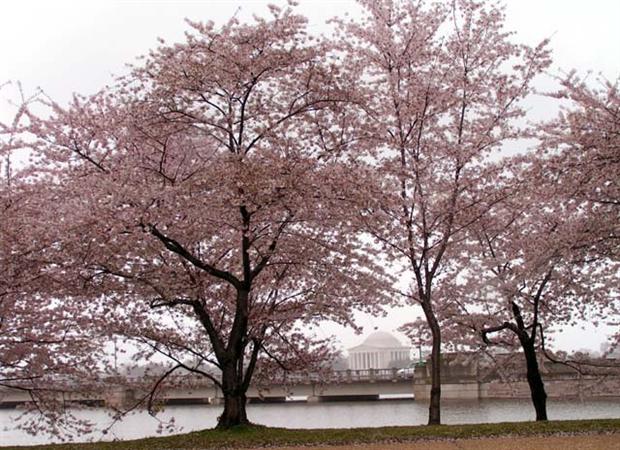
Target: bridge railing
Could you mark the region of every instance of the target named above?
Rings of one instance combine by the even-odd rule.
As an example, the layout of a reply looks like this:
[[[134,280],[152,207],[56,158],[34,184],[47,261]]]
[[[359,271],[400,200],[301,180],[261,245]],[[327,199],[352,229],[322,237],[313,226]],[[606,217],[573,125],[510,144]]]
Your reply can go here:
[[[405,379],[410,379],[414,376],[409,373],[401,373],[395,368],[389,369],[374,369],[352,370],[338,370],[320,374],[316,373],[292,373],[286,374],[285,378],[287,382],[297,384],[311,384],[315,383],[330,384],[364,382],[391,381],[397,381]]]
[[[395,368],[388,369],[339,370],[319,372],[292,372],[284,373],[279,377],[275,377],[275,384],[334,384],[364,382],[378,382],[408,380],[413,378],[413,374],[400,372]],[[188,375],[177,375],[169,377],[167,384],[198,387],[210,387],[214,385],[212,381],[205,377],[197,375]],[[135,382],[147,383],[150,381],[143,377],[136,377]],[[152,380],[156,380],[155,376]]]

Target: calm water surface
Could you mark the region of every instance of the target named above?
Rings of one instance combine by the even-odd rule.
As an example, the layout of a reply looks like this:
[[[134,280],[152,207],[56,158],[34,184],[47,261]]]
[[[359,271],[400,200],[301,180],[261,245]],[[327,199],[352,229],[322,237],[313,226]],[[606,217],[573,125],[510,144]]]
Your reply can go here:
[[[393,425],[420,425],[426,423],[428,410],[427,402],[416,402],[412,400],[385,400],[370,402],[297,403],[275,404],[252,404],[247,407],[250,421],[270,426],[292,428],[332,428],[375,427]],[[442,422],[446,424],[476,423],[533,420],[535,416],[530,402],[525,400],[488,400],[474,401],[442,401]],[[620,418],[620,398],[607,400],[587,400],[582,402],[574,400],[549,400],[548,405],[549,419],[575,419]],[[110,433],[103,435],[99,432],[88,435],[75,437],[75,441],[125,439],[132,439],[157,435],[158,422],[144,412],[139,412],[125,418],[122,422],[115,424]],[[175,432],[185,432],[213,427],[222,408],[218,406],[170,406],[158,416],[166,420],[174,417],[179,428]],[[13,418],[19,414],[17,410],[0,410],[0,445],[19,445],[48,443],[53,440],[46,436],[31,436],[14,429]],[[82,417],[86,417],[103,427],[111,421],[103,409],[78,412]]]

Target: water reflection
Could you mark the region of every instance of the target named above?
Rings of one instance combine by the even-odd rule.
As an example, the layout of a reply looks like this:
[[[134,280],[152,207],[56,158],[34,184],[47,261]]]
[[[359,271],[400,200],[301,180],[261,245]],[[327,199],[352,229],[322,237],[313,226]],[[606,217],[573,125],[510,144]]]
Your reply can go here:
[[[426,422],[428,409],[426,402],[416,402],[412,400],[385,400],[372,402],[344,402],[322,403],[252,404],[248,406],[248,414],[251,421],[270,426],[292,428],[341,428],[410,425],[420,425]],[[469,401],[443,401],[442,406],[442,422],[448,424],[517,421],[533,420],[535,416],[530,402],[526,400],[487,400]],[[566,420],[573,419],[620,418],[620,403],[620,399],[578,401],[572,400],[549,400],[548,409],[550,419]],[[178,425],[183,427],[176,432],[186,432],[215,426],[217,417],[221,412],[221,406],[171,406],[159,415],[164,421],[174,417]],[[131,439],[156,435],[158,423],[143,411],[129,416],[122,423],[117,423],[107,435],[96,434],[76,437],[76,441],[94,440]],[[44,436],[30,436],[13,428],[12,418],[19,414],[14,410],[0,410],[0,444],[5,445],[20,445],[49,443],[51,438]],[[91,410],[78,413],[103,426],[110,422],[104,410]]]

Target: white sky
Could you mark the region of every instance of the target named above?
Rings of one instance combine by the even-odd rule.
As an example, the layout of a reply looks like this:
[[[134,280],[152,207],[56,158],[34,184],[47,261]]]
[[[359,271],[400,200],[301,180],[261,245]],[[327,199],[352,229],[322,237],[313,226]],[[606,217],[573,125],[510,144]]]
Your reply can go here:
[[[0,84],[8,80],[21,81],[27,94],[40,87],[54,99],[61,102],[67,101],[73,92],[90,94],[112,81],[112,75],[122,73],[125,65],[158,44],[155,39],[160,36],[168,42],[181,41],[187,27],[183,19],[210,20],[220,23],[229,18],[240,8],[240,19],[249,18],[252,13],[265,14],[267,4],[283,2],[256,0],[159,0],[11,0],[3,3],[0,15]],[[620,76],[620,0],[507,0],[507,28],[517,32],[515,40],[533,45],[550,36],[555,62],[552,73],[574,69],[585,75],[588,70],[612,80]],[[325,19],[348,12],[354,16],[357,6],[353,0],[299,0],[299,10],[310,18],[311,30],[321,33]],[[391,312],[386,318],[359,317],[366,334],[376,328],[391,331],[412,318],[411,309]],[[587,347],[598,349],[602,334],[587,330],[568,333],[559,340],[559,346],[566,349]],[[327,334],[337,331],[345,349],[357,344],[363,339],[349,332],[330,327],[319,332]],[[4,92],[0,92],[0,120],[7,120],[11,114]],[[543,117],[551,111],[542,104],[535,106],[534,116]],[[540,85],[547,90],[552,86],[548,80]]]

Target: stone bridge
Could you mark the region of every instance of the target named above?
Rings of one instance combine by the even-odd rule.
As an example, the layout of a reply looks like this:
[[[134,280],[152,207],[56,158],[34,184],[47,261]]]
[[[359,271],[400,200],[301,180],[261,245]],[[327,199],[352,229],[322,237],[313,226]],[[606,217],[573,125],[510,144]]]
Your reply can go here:
[[[287,376],[283,382],[265,383],[250,386],[247,395],[249,402],[268,402],[303,401],[311,402],[353,400],[377,400],[383,397],[396,397],[413,398],[413,375],[399,373],[397,369],[368,369],[366,370],[349,370],[329,372],[320,376],[316,374],[300,374],[294,373]],[[173,387],[163,390],[160,397],[165,404],[220,404],[222,397],[220,389],[211,381],[205,377],[181,376],[170,380]],[[103,394],[97,394],[76,396],[72,400],[97,404],[107,404],[117,406],[129,404],[135,399],[144,394],[145,390],[140,388],[130,388],[120,384],[106,388]],[[29,401],[28,393],[4,389],[0,394],[0,406],[8,407]],[[129,385],[133,381],[143,386],[149,386],[148,380],[129,380]]]
[[[247,395],[250,402],[265,402],[304,401],[311,402],[353,400],[377,400],[383,397],[392,397],[396,396],[413,398],[413,374],[400,374],[397,369],[368,369],[366,370],[351,370],[335,371],[324,374],[290,374],[282,381],[250,386]],[[183,387],[171,389],[163,393],[163,397],[169,403],[180,403],[197,402],[218,404],[223,395],[217,386],[203,378],[196,380],[190,389]]]
[[[302,401],[312,402],[352,400],[375,400],[398,397],[425,400],[430,396],[430,369],[423,363],[416,367],[415,375],[392,369],[375,369],[334,371],[320,376],[316,374],[290,374],[280,382],[266,383],[251,386],[247,394],[248,402],[269,402]],[[447,359],[442,366],[442,399],[486,399],[529,398],[530,392],[522,369],[512,369],[512,377],[506,378],[494,366],[481,365],[479,359]],[[620,369],[616,369],[587,374],[579,373],[566,367],[546,363],[541,366],[546,389],[550,398],[572,398],[615,397],[620,396]],[[203,377],[181,376],[171,380],[172,386],[161,393],[162,402],[169,404],[221,404],[222,393],[213,382]],[[144,394],[150,380],[134,380],[144,388],[119,385],[104,389],[102,394],[76,395],[71,400],[93,404],[127,405]],[[6,389],[0,391],[0,407],[10,407],[30,400],[27,393]]]

